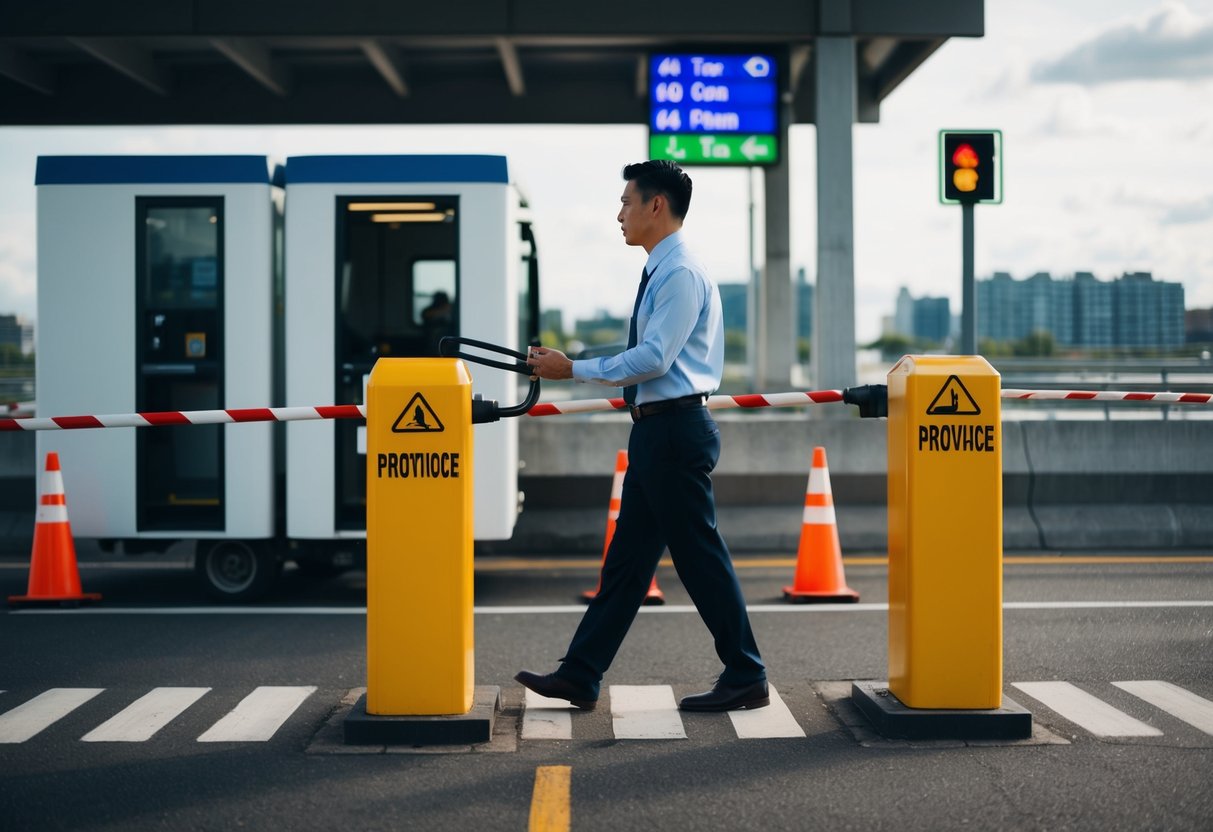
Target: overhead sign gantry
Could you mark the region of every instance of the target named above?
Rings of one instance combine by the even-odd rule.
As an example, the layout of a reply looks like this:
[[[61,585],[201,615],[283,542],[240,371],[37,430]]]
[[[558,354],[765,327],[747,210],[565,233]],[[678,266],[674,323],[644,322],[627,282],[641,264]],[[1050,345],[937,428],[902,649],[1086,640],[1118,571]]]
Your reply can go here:
[[[656,159],[667,159],[686,164],[705,164],[729,166],[772,165],[779,160],[778,70],[774,57],[762,54],[654,54],[650,56],[649,91],[650,157]]]

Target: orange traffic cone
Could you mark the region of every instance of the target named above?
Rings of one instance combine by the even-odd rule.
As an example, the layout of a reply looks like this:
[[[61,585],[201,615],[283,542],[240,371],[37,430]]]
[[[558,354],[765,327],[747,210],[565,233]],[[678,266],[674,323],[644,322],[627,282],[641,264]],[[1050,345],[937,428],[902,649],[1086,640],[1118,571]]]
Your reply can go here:
[[[846,585],[825,449],[816,446],[806,492],[803,520],[794,585],[783,589],[785,599],[793,603],[852,603],[858,601],[860,595]]]
[[[73,540],[68,519],[63,480],[57,452],[48,452],[42,477],[40,502],[37,511],[27,595],[8,597],[9,604],[29,602],[76,602],[102,599],[100,594],[82,592]]]
[[[604,561],[616,528],[616,522],[620,512],[623,482],[627,470],[628,458],[626,450],[618,450],[609,507],[603,551],[603,561]],[[643,603],[647,605],[664,605],[664,595],[658,586],[655,574]],[[583,592],[582,597],[586,600],[593,600],[601,590],[601,571],[597,587],[593,590]]]

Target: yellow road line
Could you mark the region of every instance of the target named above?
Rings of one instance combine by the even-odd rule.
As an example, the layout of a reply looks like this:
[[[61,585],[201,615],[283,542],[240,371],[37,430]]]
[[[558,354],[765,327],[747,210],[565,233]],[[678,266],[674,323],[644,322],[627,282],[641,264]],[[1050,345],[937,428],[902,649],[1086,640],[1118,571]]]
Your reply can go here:
[[[571,766],[540,766],[536,770],[528,828],[529,832],[567,832],[570,828],[570,796]]]
[[[1102,565],[1125,564],[1213,564],[1213,556],[1182,556],[1160,555],[1130,556],[1100,555],[1004,555],[1004,565]],[[602,559],[594,558],[480,558],[475,565],[476,570],[482,572],[525,571],[576,569],[600,569]],[[782,568],[794,568],[798,560],[793,557],[756,557],[739,559],[734,562],[735,569]],[[843,556],[843,566],[887,566],[889,560],[883,556]],[[662,566],[671,567],[672,563],[668,557],[661,561]]]

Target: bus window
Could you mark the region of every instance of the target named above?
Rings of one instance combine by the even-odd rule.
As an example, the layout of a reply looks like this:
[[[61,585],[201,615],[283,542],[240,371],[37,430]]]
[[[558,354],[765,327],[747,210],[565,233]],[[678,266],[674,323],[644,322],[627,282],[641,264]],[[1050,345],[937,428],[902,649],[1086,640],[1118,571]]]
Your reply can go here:
[[[519,227],[521,242],[521,253],[519,277],[519,325],[518,329],[519,351],[526,352],[529,345],[538,344],[540,327],[539,273],[537,247],[532,227],[529,222],[520,222]]]
[[[439,345],[442,338],[448,335],[454,335],[457,305],[456,284],[456,263],[452,260],[418,260],[413,263],[413,308],[418,310],[416,322],[422,328],[424,340],[424,354],[428,356],[440,356]]]

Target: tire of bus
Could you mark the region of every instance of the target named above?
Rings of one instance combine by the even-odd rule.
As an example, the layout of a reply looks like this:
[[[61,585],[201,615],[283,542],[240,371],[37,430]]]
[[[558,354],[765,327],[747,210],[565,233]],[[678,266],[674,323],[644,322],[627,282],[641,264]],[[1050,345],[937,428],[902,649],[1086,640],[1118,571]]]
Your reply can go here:
[[[268,541],[224,540],[204,540],[199,542],[195,562],[195,574],[207,593],[214,599],[227,602],[241,602],[254,600],[265,595],[276,582],[281,566],[275,551]]]

